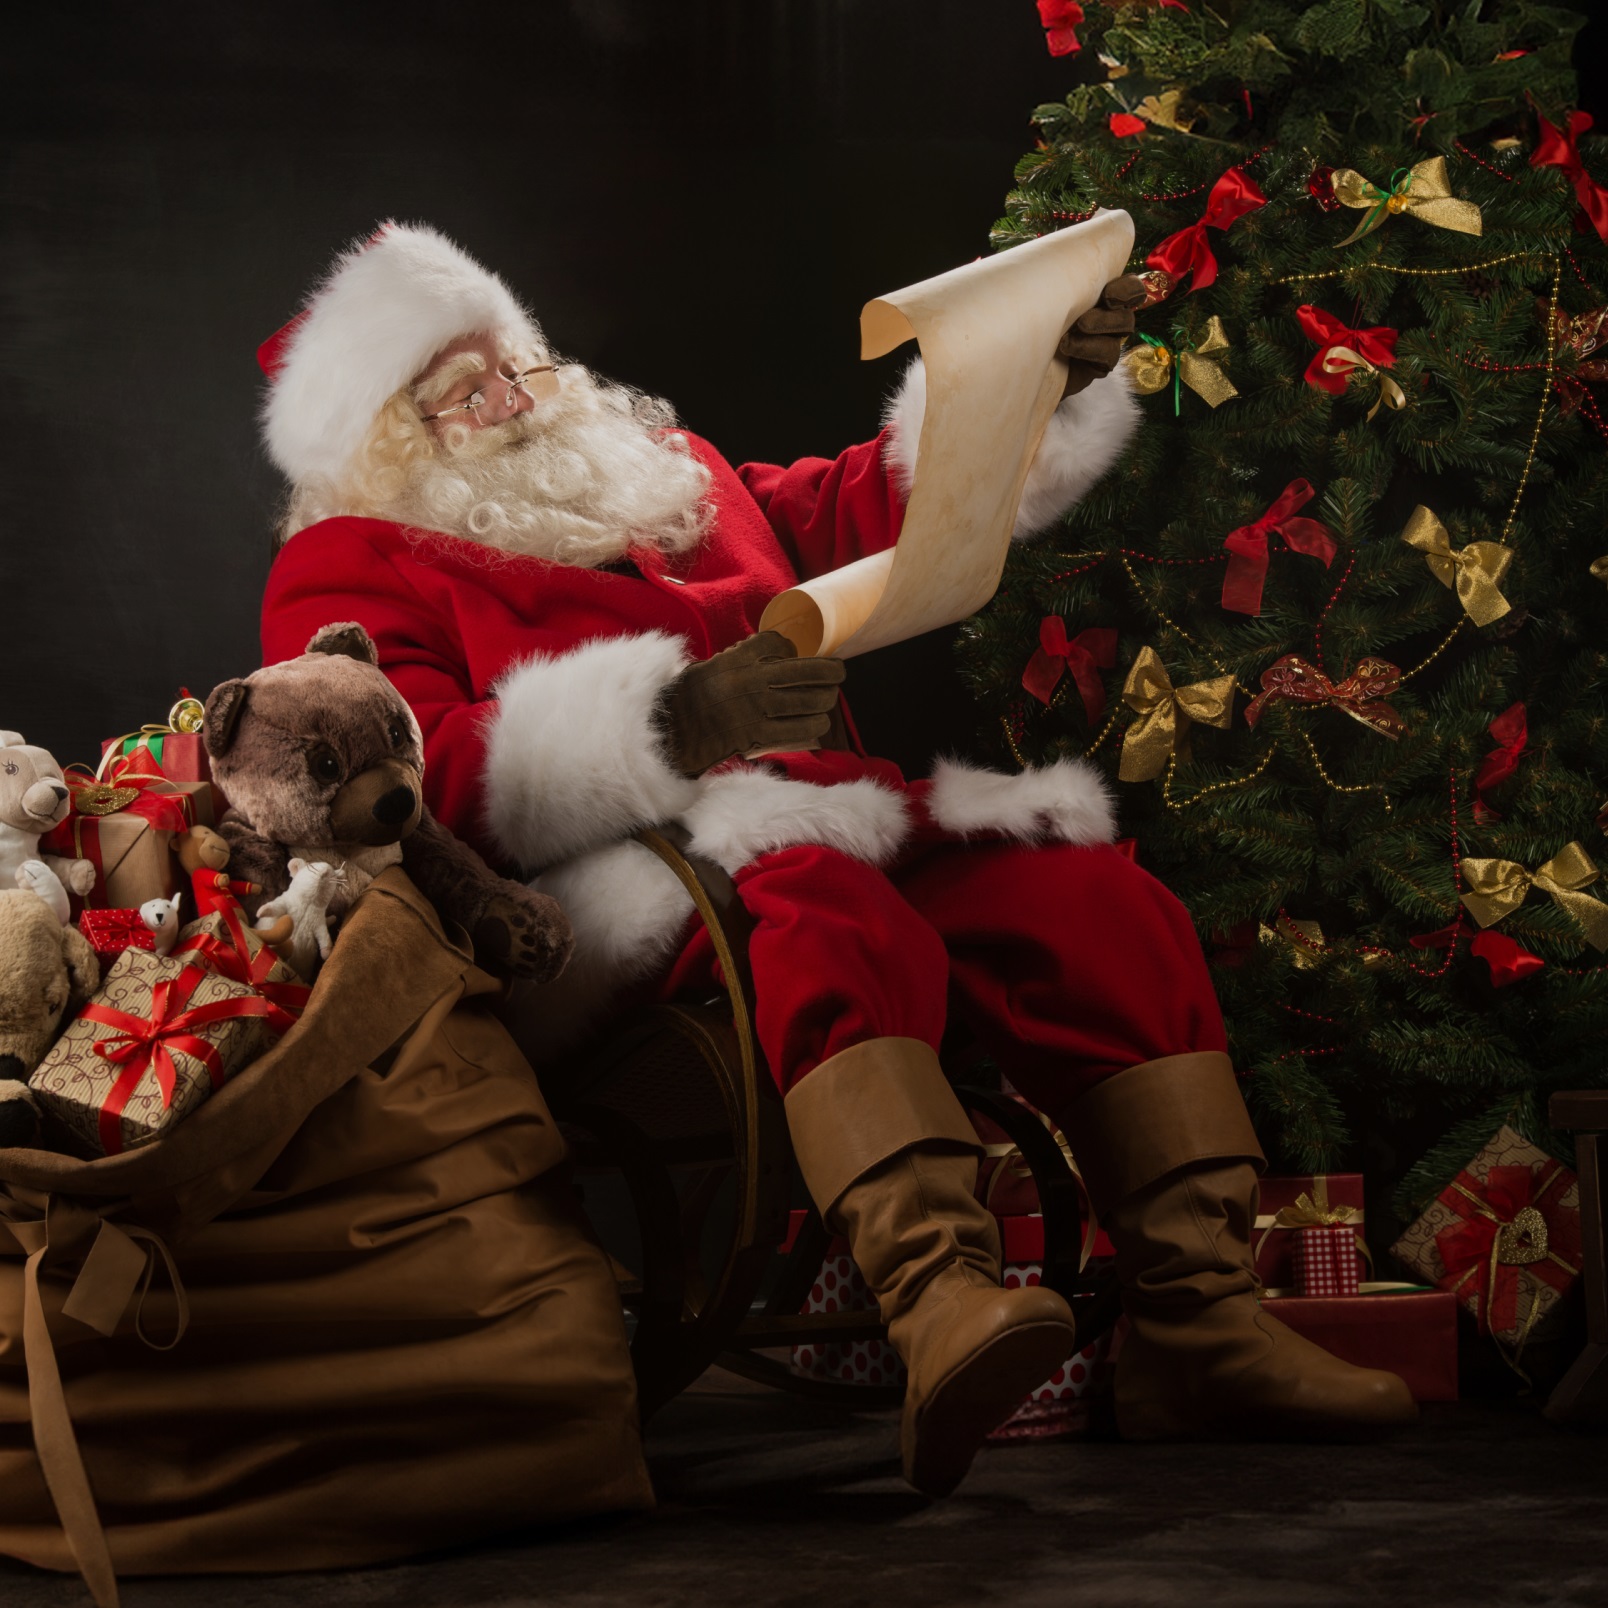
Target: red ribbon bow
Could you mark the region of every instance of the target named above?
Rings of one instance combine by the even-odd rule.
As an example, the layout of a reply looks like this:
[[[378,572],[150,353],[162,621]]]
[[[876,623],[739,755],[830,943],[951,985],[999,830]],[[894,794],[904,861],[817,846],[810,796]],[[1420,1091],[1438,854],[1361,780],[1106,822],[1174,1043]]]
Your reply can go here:
[[[1371,729],[1394,740],[1406,730],[1404,720],[1385,700],[1402,682],[1399,668],[1382,659],[1364,658],[1350,676],[1336,685],[1319,669],[1296,655],[1286,655],[1261,674],[1262,691],[1245,710],[1248,723],[1254,727],[1268,702],[1276,698],[1311,704],[1331,703]]]
[[[1202,219],[1164,239],[1146,258],[1146,266],[1168,272],[1176,282],[1185,273],[1193,273],[1192,292],[1208,287],[1215,281],[1218,265],[1207,238],[1208,227],[1226,230],[1240,217],[1266,204],[1266,198],[1254,181],[1237,167],[1226,171],[1213,185]]]
[[[1594,120],[1590,114],[1582,111],[1568,113],[1565,129],[1560,129],[1538,114],[1538,141],[1529,163],[1534,167],[1549,166],[1559,167],[1573,186],[1580,205],[1601,238],[1608,242],[1608,188],[1593,178],[1584,165],[1578,146],[1578,137],[1592,128]]]
[[[176,977],[164,979],[153,986],[151,1012],[148,1019],[92,1001],[80,1009],[81,1018],[119,1029],[113,1037],[95,1043],[95,1054],[123,1068],[102,1105],[97,1126],[104,1151],[109,1155],[122,1151],[120,1113],[148,1069],[155,1075],[165,1108],[170,1108],[178,1079],[172,1049],[203,1062],[216,1089],[223,1082],[223,1067],[217,1048],[192,1030],[237,1018],[267,1016],[268,1002],[258,997],[235,997],[185,1009],[205,973],[194,967],[185,967]]]
[[[1313,519],[1292,516],[1316,495],[1314,489],[1306,479],[1293,480],[1259,519],[1230,533],[1223,545],[1230,555],[1222,592],[1222,607],[1249,615],[1260,615],[1263,592],[1269,560],[1269,537],[1276,530],[1293,551],[1320,558],[1327,568],[1337,551],[1335,540],[1324,525]]]
[[[1117,633],[1114,628],[1088,628],[1069,641],[1062,616],[1050,615],[1040,623],[1040,645],[1031,658],[1021,678],[1024,689],[1047,705],[1064,671],[1070,673],[1079,690],[1089,722],[1093,725],[1105,707],[1105,689],[1096,669],[1111,669],[1115,663]]]
[[[1500,988],[1519,981],[1544,967],[1544,960],[1494,928],[1479,932],[1470,945],[1470,953],[1486,962],[1489,968],[1493,987]]]
[[[1554,1255],[1551,1259],[1530,1260],[1519,1264],[1498,1261],[1497,1239],[1525,1207],[1541,1210],[1541,1203],[1556,1183],[1567,1187],[1571,1174],[1554,1160],[1536,1172],[1528,1165],[1492,1165],[1479,1192],[1479,1204],[1450,1189],[1440,1198],[1460,1214],[1462,1220],[1437,1232],[1436,1246],[1455,1293],[1472,1277],[1476,1277],[1474,1307],[1481,1333],[1509,1334],[1519,1326],[1518,1299],[1523,1268],[1527,1267],[1556,1287],[1565,1286],[1574,1269]],[[1560,1213],[1556,1226],[1549,1220],[1549,1234],[1565,1227]]]
[[[222,918],[230,936],[227,942],[208,932],[197,932],[174,948],[173,958],[191,956],[221,976],[254,989],[268,1004],[266,1019],[271,1031],[282,1034],[293,1025],[310,998],[311,989],[305,984],[269,981],[276,957],[260,939],[254,952],[246,935],[242,909],[233,897],[226,894],[219,896],[213,908]]]
[[[1489,724],[1488,731],[1499,745],[1482,758],[1474,778],[1476,797],[1473,809],[1475,820],[1482,825],[1500,821],[1501,815],[1486,802],[1486,793],[1512,776],[1527,745],[1527,721],[1525,704],[1521,701],[1512,705]]]
[[[1390,327],[1350,328],[1320,309],[1309,304],[1297,308],[1297,316],[1303,330],[1320,348],[1305,373],[1306,382],[1332,394],[1341,394],[1345,391],[1348,377],[1347,372],[1329,372],[1322,367],[1329,352],[1336,346],[1350,348],[1376,368],[1387,368],[1394,365],[1394,350],[1399,331]]]
[[[1061,56],[1079,51],[1082,47],[1073,30],[1086,19],[1083,9],[1075,0],[1037,0],[1037,8],[1042,26],[1046,29],[1047,48],[1052,56]]]

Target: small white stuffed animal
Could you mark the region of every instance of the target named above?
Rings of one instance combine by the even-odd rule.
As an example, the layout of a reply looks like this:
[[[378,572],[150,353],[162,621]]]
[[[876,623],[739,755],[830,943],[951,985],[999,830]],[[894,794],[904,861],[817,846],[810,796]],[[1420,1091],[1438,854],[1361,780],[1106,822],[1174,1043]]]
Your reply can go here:
[[[333,942],[328,923],[328,908],[342,890],[346,878],[344,867],[339,869],[324,861],[308,861],[293,857],[286,866],[292,880],[284,893],[260,906],[254,926],[260,931],[270,929],[277,919],[289,914],[294,923],[286,957],[295,970],[311,981],[321,961],[328,958]]]
[[[38,855],[38,839],[66,819],[70,809],[70,794],[59,765],[46,750],[26,744],[18,732],[0,730],[0,888],[31,887],[55,907],[55,889],[39,889],[35,872],[25,881],[22,875],[25,864],[43,865],[71,892],[86,896],[94,887],[94,867],[88,860]]]
[[[182,925],[179,909],[183,896],[181,888],[171,899],[156,898],[145,902],[139,908],[139,915],[144,925],[153,935],[153,950],[159,956],[169,956],[174,947]]]

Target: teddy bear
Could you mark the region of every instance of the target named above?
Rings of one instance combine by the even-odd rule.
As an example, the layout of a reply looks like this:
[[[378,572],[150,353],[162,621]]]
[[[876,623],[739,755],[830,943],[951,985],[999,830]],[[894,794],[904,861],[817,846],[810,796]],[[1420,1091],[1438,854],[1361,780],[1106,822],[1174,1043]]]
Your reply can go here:
[[[0,1149],[35,1144],[41,1115],[26,1081],[51,1044],[65,1012],[87,1000],[100,984],[100,972],[95,953],[76,927],[61,924],[47,903],[26,889],[0,889]]]
[[[489,971],[543,981],[558,975],[572,948],[569,924],[555,900],[493,873],[476,853],[441,825],[424,805],[422,734],[411,710],[378,666],[377,649],[363,626],[348,621],[321,628],[301,656],[219,684],[206,699],[203,734],[214,777],[232,804],[218,824],[236,874],[263,890],[245,902],[253,917],[291,890],[291,860],[326,865],[341,875],[327,879],[327,917],[339,918],[382,869],[399,863],[442,916],[468,932],[479,963]],[[303,931],[290,940],[298,958],[319,951],[315,934]],[[315,900],[295,906],[311,921],[325,918]]]
[[[27,744],[18,732],[0,730],[0,889],[27,888],[42,898],[66,921],[66,891],[86,895],[94,888],[94,868],[91,861],[39,855],[38,839],[63,821],[70,811],[70,793],[59,765],[46,750]]]

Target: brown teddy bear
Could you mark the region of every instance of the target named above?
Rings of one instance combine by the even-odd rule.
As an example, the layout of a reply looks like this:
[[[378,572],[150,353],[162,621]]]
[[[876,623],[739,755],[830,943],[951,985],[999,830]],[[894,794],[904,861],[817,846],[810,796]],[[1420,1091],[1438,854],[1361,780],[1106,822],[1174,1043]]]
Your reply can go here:
[[[489,970],[543,981],[558,975],[572,944],[568,923],[555,900],[495,875],[475,852],[440,825],[422,803],[422,734],[407,704],[378,667],[376,646],[361,625],[342,622],[316,632],[304,655],[218,685],[206,700],[203,734],[215,778],[232,803],[219,824],[234,875],[261,888],[261,899],[246,898],[249,913],[282,898],[292,884],[291,860],[329,864],[338,874],[329,914],[337,917],[385,867],[399,863],[442,916],[468,931],[479,962]]]
[[[100,971],[94,951],[75,927],[62,925],[48,904],[30,890],[0,890],[0,1148],[32,1145],[37,1141],[40,1117],[26,1080],[50,1047],[67,1007],[81,1005],[99,987]]]

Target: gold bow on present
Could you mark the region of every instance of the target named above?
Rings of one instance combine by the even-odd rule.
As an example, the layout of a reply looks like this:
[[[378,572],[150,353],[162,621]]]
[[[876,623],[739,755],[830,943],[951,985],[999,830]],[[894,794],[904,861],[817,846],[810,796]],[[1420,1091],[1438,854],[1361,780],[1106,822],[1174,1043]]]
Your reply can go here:
[[[1137,715],[1125,734],[1118,771],[1120,781],[1149,781],[1162,773],[1172,755],[1188,758],[1188,729],[1192,722],[1227,729],[1231,722],[1235,678],[1230,674],[1175,689],[1161,660],[1152,648],[1144,647],[1136,657],[1123,686],[1122,699]]]
[[[1384,404],[1396,411],[1405,408],[1407,401],[1405,393],[1397,382],[1352,348],[1337,344],[1323,354],[1321,366],[1324,372],[1348,376],[1357,369],[1378,381],[1378,391],[1373,405],[1366,416],[1365,422],[1371,422]]]
[[[1293,1204],[1282,1207],[1274,1214],[1258,1214],[1253,1225],[1262,1230],[1253,1253],[1253,1260],[1259,1261],[1267,1240],[1275,1230],[1307,1227],[1363,1224],[1363,1209],[1352,1206],[1330,1206],[1326,1175],[1316,1174],[1312,1193],[1302,1192]],[[1371,1273],[1374,1269],[1373,1257],[1362,1234],[1359,1230],[1355,1235],[1357,1248]],[[1267,1295],[1293,1293],[1285,1290],[1263,1291]]]
[[[1451,548],[1448,532],[1431,510],[1421,504],[1415,508],[1401,537],[1405,543],[1424,553],[1432,573],[1445,586],[1455,589],[1461,605],[1477,626],[1489,625],[1510,611],[1511,606],[1498,588],[1513,558],[1513,550],[1499,543],[1484,541],[1470,542],[1458,551]]]
[[[1213,315],[1207,322],[1205,340],[1192,350],[1181,346],[1175,351],[1153,337],[1140,336],[1141,344],[1127,353],[1124,360],[1134,388],[1141,395],[1155,394],[1171,384],[1175,387],[1175,413],[1178,409],[1177,384],[1186,385],[1214,408],[1239,394],[1212,355],[1227,350],[1230,345],[1219,316]]]
[[[1462,865],[1470,883],[1470,891],[1462,895],[1462,902],[1482,927],[1489,927],[1519,909],[1532,887],[1551,896],[1582,928],[1589,943],[1600,951],[1608,950],[1608,905],[1579,891],[1598,878],[1600,872],[1579,842],[1572,842],[1532,873],[1516,862],[1497,858],[1463,858]]]
[[[1479,206],[1452,195],[1443,157],[1434,156],[1394,176],[1389,191],[1379,189],[1354,169],[1336,169],[1332,179],[1333,194],[1343,205],[1356,209],[1369,209],[1366,216],[1339,246],[1349,245],[1379,227],[1391,213],[1404,212],[1427,224],[1479,236],[1483,227]]]

